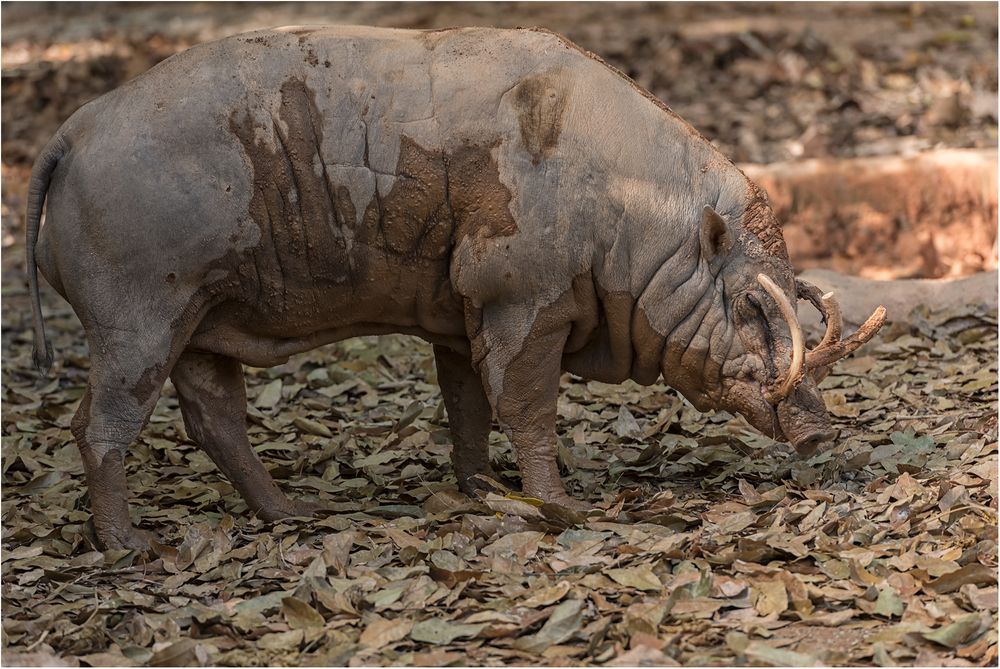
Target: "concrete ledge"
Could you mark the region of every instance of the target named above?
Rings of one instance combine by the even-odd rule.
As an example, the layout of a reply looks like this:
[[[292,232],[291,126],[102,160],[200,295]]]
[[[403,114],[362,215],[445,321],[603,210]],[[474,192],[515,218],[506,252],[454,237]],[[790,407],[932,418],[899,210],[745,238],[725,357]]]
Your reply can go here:
[[[841,306],[846,329],[854,331],[880,304],[886,306],[889,323],[904,321],[913,309],[921,305],[937,310],[966,305],[983,305],[996,310],[998,306],[998,271],[983,272],[965,278],[950,280],[921,279],[880,281],[851,276],[828,270],[814,269],[800,273],[799,277],[815,285],[824,291],[834,291]],[[805,303],[800,302],[799,317],[803,328],[808,331],[819,330],[822,326],[819,313]]]

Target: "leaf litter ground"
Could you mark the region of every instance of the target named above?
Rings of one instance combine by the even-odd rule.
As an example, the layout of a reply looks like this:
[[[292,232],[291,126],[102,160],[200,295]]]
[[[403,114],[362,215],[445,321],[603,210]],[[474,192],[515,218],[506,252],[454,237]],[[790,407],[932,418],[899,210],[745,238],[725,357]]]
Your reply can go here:
[[[31,373],[20,225],[29,164],[60,122],[77,106],[193,42],[255,26],[346,20],[343,7],[318,4],[317,17],[272,18],[270,5],[206,8],[199,3],[142,19],[147,6],[91,9],[60,23],[46,10],[25,33],[14,18],[5,24],[4,81],[4,162],[2,653],[3,664],[721,664],[997,664],[996,507],[996,314],[918,315],[911,327],[894,327],[846,362],[823,385],[843,438],[834,451],[803,463],[727,416],[701,416],[664,387],[606,386],[567,378],[560,404],[560,455],[570,489],[603,509],[587,520],[501,494],[477,504],[458,496],[448,466],[449,441],[427,347],[401,338],[354,341],[297,358],[280,370],[250,370],[251,439],[272,471],[293,494],[321,499],[337,511],[322,519],[265,524],[251,517],[232,488],[186,437],[170,387],[128,462],[134,509],[167,548],[145,565],[132,554],[93,551],[81,465],[67,428],[87,377],[87,354],[78,322],[45,290],[59,366],[47,381]],[[648,6],[556,8],[477,4],[472,16],[464,5],[350,4],[351,23],[417,26],[515,23],[553,26],[622,67],[740,160],[894,153],[902,147],[996,145],[995,65],[980,54],[995,51],[995,18],[968,6],[853,7],[842,28],[791,6],[773,21],[756,10],[710,6],[709,21],[744,10],[768,25],[700,34],[684,31],[698,5],[658,5],[681,16],[651,19]],[[517,482],[509,445],[498,434],[491,450],[508,486]],[[834,13],[839,26],[845,12],[812,4],[807,12]],[[777,99],[792,113],[771,113]]]
[[[64,303],[51,299],[48,323],[59,356],[53,376],[42,380],[31,370],[25,294],[5,286],[3,397],[3,660],[5,664],[153,665],[744,664],[760,665],[895,664],[995,665],[997,661],[997,346],[995,313],[914,314],[911,325],[890,327],[824,381],[825,396],[843,436],[834,449],[804,462],[727,414],[701,415],[666,387],[613,386],[565,377],[559,406],[560,460],[569,490],[600,508],[586,518],[499,490],[478,502],[458,494],[450,468],[448,430],[427,345],[404,337],[361,338],[296,357],[282,368],[247,370],[251,440],[274,474],[293,495],[320,500],[332,509],[324,518],[264,523],[247,512],[245,504],[186,435],[170,384],[127,462],[133,504],[143,527],[160,535],[159,555],[145,563],[127,551],[95,551],[80,458],[67,430],[87,378],[87,356],[79,324]],[[494,433],[490,453],[504,485],[516,489],[516,469],[507,439]]]

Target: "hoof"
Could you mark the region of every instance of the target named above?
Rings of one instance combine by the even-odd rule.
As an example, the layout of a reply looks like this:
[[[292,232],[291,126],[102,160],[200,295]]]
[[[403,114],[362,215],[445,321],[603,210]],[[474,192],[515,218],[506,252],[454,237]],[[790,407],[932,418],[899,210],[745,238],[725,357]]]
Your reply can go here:
[[[499,490],[484,479],[488,479],[499,482],[499,478],[492,468],[487,468],[481,471],[475,471],[471,473],[463,475],[456,472],[459,490],[466,495],[474,499],[477,499],[490,492],[496,492],[503,493],[503,488]]]
[[[291,505],[291,510],[288,516],[305,517],[314,517],[322,511],[323,507],[320,503],[301,500],[294,500]]]
[[[132,550],[138,553],[152,553],[152,542],[158,538],[152,533],[130,527],[127,531],[98,533],[98,542],[102,550]]]
[[[295,500],[287,499],[279,505],[260,509],[257,512],[258,517],[266,521],[271,522],[291,517],[314,517],[324,508],[318,503],[301,500]]]
[[[585,514],[594,508],[591,504],[581,501],[567,495],[548,498],[544,501],[554,504],[570,509],[570,510]]]

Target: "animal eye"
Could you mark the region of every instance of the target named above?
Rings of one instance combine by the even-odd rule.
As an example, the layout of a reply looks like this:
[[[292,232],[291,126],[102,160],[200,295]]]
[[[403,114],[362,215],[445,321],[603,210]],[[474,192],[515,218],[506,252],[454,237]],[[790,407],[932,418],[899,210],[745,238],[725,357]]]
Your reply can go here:
[[[764,311],[762,306],[760,302],[751,294],[747,294],[746,298],[748,302],[760,315],[764,315]]]

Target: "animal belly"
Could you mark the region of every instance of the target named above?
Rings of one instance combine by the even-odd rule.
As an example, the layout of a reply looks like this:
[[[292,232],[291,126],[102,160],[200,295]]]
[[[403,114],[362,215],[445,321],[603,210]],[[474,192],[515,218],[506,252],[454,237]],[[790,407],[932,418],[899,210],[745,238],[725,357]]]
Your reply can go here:
[[[429,341],[461,348],[466,340],[462,304],[453,291],[444,264],[438,263],[401,265],[391,256],[366,249],[363,272],[329,270],[329,274],[340,277],[334,281],[318,279],[310,283],[285,277],[259,277],[252,272],[240,271],[245,282],[208,311],[191,340],[190,347],[231,356],[256,366],[279,364],[291,355],[353,336],[396,333],[417,335]]]

